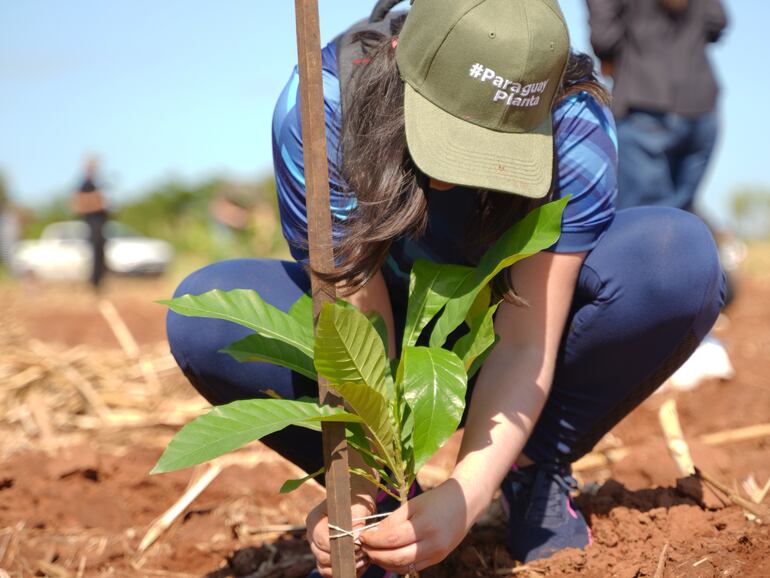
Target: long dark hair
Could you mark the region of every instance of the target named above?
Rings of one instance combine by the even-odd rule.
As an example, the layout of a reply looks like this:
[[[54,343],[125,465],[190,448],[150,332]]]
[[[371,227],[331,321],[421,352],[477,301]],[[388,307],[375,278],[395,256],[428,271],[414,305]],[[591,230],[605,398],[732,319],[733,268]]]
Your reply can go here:
[[[396,65],[395,52],[398,34],[403,24],[403,17],[393,21],[392,37],[370,32],[354,40],[362,43],[366,53],[366,63],[358,67],[353,78],[355,85],[354,97],[347,100],[343,116],[341,140],[342,174],[357,202],[356,208],[343,225],[345,233],[335,248],[336,270],[321,276],[343,287],[343,292],[352,293],[367,283],[382,266],[393,241],[400,237],[418,238],[424,233],[428,220],[426,193],[430,179],[414,164],[406,145],[403,103],[404,87]],[[468,242],[480,250],[491,244],[509,227],[532,209],[550,198],[534,200],[519,196],[479,189],[476,205],[476,215],[471,219],[467,235]],[[610,98],[595,76],[591,57],[572,53],[557,100],[581,91],[586,91],[606,104]],[[495,294],[514,302],[519,302],[506,274],[494,283]]]

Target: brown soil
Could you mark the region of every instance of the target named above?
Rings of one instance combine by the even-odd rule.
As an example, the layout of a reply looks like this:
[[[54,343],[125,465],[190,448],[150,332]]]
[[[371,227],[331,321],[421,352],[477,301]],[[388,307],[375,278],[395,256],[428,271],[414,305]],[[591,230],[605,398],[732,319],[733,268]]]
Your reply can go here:
[[[266,525],[302,523],[306,510],[323,495],[317,486],[309,485],[289,497],[277,495],[282,481],[298,472],[261,446],[256,446],[257,466],[227,468],[142,557],[135,552],[150,523],[182,494],[192,474],[185,472],[151,477],[147,474],[174,429],[161,425],[132,430],[90,430],[73,445],[45,445],[0,457],[0,568],[12,576],[120,576],[267,576],[302,577],[312,565],[300,533],[263,533]],[[745,280],[738,300],[729,314],[731,322],[720,334],[729,347],[738,375],[728,383],[710,382],[691,392],[653,396],[613,432],[614,442],[633,449],[630,456],[607,468],[582,473],[582,481],[603,483],[596,492],[583,494],[578,501],[593,527],[594,545],[584,551],[566,551],[517,571],[516,576],[654,576],[664,544],[669,544],[664,576],[770,576],[770,528],[750,521],[738,506],[704,508],[693,492],[677,486],[677,472],[661,435],[656,411],[665,397],[675,395],[685,435],[690,443],[698,465],[736,490],[750,474],[762,485],[770,478],[770,438],[712,447],[697,443],[697,436],[732,428],[770,422],[770,278],[753,276]],[[121,354],[111,332],[84,293],[41,287],[29,292],[10,285],[0,289],[4,299],[0,316],[30,337],[73,346],[82,343]],[[439,567],[423,572],[426,577],[488,577],[506,575],[498,571],[516,566],[505,552],[502,526],[492,515]],[[155,347],[163,336],[163,309],[151,302],[169,293],[160,281],[110,287],[108,294],[140,343]],[[179,380],[178,374],[163,372],[162,381]],[[181,404],[189,395],[177,392]]]
[[[46,286],[35,283],[26,285],[22,290],[15,286],[0,289],[6,310],[12,310],[16,317],[22,320],[30,337],[70,346],[81,344],[117,348],[119,343],[96,307],[97,298],[110,298],[137,342],[149,344],[165,341],[165,308],[153,301],[169,298],[171,294],[171,287],[161,279],[140,280],[109,277],[99,297],[95,296],[88,286],[72,284]]]

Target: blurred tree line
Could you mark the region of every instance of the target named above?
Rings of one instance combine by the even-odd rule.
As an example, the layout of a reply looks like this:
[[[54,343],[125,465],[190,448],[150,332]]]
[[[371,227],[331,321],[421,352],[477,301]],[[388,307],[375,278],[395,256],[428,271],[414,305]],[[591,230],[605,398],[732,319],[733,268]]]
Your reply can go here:
[[[735,190],[731,195],[730,200],[732,214],[738,234],[747,239],[765,239],[770,237],[770,188],[765,186],[745,186]]]
[[[135,199],[118,204],[113,203],[110,217],[144,235],[169,241],[179,253],[192,253],[211,260],[232,257],[263,256],[286,256],[288,252],[280,228],[273,175],[250,182],[235,182],[216,178],[193,184],[173,180],[165,182]],[[67,197],[53,201],[29,215],[24,230],[24,238],[37,238],[49,223],[74,219]]]
[[[127,225],[141,234],[170,241],[180,254],[192,253],[201,258],[211,260],[244,256],[264,256],[287,257],[288,249],[281,234],[273,175],[269,175],[251,182],[234,182],[216,178],[193,184],[172,180],[165,182],[135,199],[113,206],[111,218]],[[730,220],[736,234],[747,239],[767,239],[770,235],[770,187],[759,185],[738,187],[730,195]],[[25,238],[37,238],[45,226],[53,222],[74,219],[67,197],[57,199],[34,211],[21,209]],[[0,174],[0,209],[13,205],[12,198]]]

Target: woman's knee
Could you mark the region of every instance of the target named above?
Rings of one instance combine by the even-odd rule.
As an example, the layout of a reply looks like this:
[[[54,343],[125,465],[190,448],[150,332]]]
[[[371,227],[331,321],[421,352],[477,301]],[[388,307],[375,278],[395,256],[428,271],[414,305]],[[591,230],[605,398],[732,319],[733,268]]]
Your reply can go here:
[[[189,317],[169,311],[166,323],[168,340],[171,352],[180,367],[195,388],[212,403],[220,404],[235,400],[260,396],[265,388],[270,387],[286,398],[293,398],[295,390],[301,386],[290,370],[266,363],[240,363],[221,351],[223,348],[252,334],[251,330],[238,324],[220,319]],[[285,311],[305,290],[306,275],[299,264],[271,260],[243,259],[215,263],[195,271],[181,282],[174,295],[178,297],[186,294],[197,295],[216,289],[227,291],[235,289],[254,289],[268,302]]]
[[[199,295],[215,289],[226,288],[233,283],[237,275],[235,271],[237,267],[237,261],[224,261],[208,265],[191,273],[182,281],[174,292],[174,299],[186,295]],[[198,330],[201,323],[200,319],[183,316],[169,310],[166,317],[167,336],[172,354],[185,371],[193,344],[197,347],[205,346],[202,333]]]
[[[715,241],[711,232],[702,220],[694,214],[681,210],[660,208],[652,212],[657,224],[649,238],[655,258],[651,261],[650,276],[660,297],[668,296],[673,292],[690,302],[694,308],[701,309],[713,301],[717,310],[721,305],[723,278],[723,274]]]
[[[214,289],[227,290],[237,288],[241,288],[242,282],[239,283],[239,271],[243,271],[243,266],[248,260],[237,259],[217,262],[205,266],[188,275],[179,285],[173,294],[175,298],[187,294],[198,295]]]
[[[724,294],[724,278],[715,241],[709,229],[700,218],[686,211],[665,208],[650,210],[651,229],[646,242],[652,255],[645,273],[649,283],[647,289],[658,303],[668,300],[677,306],[678,311],[691,319],[693,331],[700,339],[710,330],[723,304]]]
[[[691,213],[667,207],[645,207],[619,212],[605,241],[604,255],[599,255],[600,266],[608,270],[601,272],[608,280],[603,290],[612,296],[622,295],[640,309],[667,322],[680,321],[692,328],[698,337],[703,337],[713,324],[723,303],[724,291],[724,279],[713,236],[701,219]]]

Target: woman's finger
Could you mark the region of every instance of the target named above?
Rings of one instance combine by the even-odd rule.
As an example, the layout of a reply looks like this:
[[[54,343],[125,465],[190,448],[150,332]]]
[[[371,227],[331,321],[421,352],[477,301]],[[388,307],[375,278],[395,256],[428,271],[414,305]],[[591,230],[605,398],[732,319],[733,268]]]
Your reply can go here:
[[[326,502],[324,501],[310,511],[306,518],[306,537],[308,542],[317,544],[322,550],[329,551],[328,536],[328,523],[326,509]]]
[[[319,524],[314,531],[311,537],[310,542],[315,545],[321,550],[327,553],[330,552],[329,533],[326,524]]]
[[[365,548],[366,553],[373,564],[380,566],[390,571],[400,572],[413,563],[418,567],[418,555],[420,559],[426,558],[433,552],[427,552],[426,546],[424,542],[415,542],[401,548],[372,550]]]
[[[421,571],[437,564],[444,560],[449,552],[439,548],[433,543],[424,541],[397,550],[376,552],[369,556],[370,563],[383,568],[388,571],[397,573],[401,575],[407,575],[411,571]]]
[[[370,549],[383,549],[390,550],[403,547],[417,542],[418,536],[424,539],[433,534],[432,521],[424,516],[416,515],[412,516],[407,503],[380,523],[378,527],[361,534],[360,540],[363,545]]]
[[[311,522],[309,517],[309,524],[307,528],[308,537],[308,541],[315,545],[320,549],[326,552],[330,552],[328,519],[325,515],[316,519]]]
[[[331,566],[331,557],[330,553],[322,550],[312,542],[310,544],[311,552],[315,557],[318,564],[325,566]]]
[[[324,566],[331,566],[331,555],[330,553],[319,548],[318,546],[311,542],[310,547],[312,553],[315,557],[318,563]],[[364,561],[368,561],[368,557],[360,548],[356,548],[355,557],[356,562]]]

